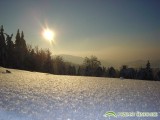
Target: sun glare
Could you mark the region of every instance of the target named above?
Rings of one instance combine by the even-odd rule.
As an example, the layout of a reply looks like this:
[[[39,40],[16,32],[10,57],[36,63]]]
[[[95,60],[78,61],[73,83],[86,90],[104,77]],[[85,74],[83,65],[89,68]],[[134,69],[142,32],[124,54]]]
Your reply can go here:
[[[43,32],[43,37],[47,40],[52,41],[54,39],[55,35],[55,33],[51,30],[47,28],[48,29],[44,29]]]

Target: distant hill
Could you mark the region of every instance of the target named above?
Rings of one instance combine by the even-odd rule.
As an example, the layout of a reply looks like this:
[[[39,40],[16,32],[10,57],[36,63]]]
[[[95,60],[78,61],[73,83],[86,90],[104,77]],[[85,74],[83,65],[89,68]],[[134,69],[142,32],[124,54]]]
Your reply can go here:
[[[84,58],[82,57],[70,55],[64,54],[61,54],[57,55],[53,55],[53,57],[57,56],[61,56],[64,60],[64,61],[69,62],[76,64],[80,64],[79,65],[83,64]],[[99,60],[101,61],[101,65],[106,67],[115,66],[106,60]]]
[[[76,56],[64,54],[61,54],[57,55],[53,55],[53,57],[57,56],[61,56],[64,60],[64,61],[69,62],[76,64],[82,64],[84,59],[83,57]]]
[[[137,60],[135,61],[127,62],[126,65],[129,65],[127,66],[137,68],[144,67],[145,67],[147,63],[147,61],[143,60]],[[151,63],[151,67],[154,68],[160,68],[160,60],[151,60],[150,63]]]
[[[114,63],[110,61],[106,60],[100,60],[102,66],[103,66],[107,68],[112,66],[113,67],[117,68],[117,64]]]
[[[147,62],[148,61],[140,60],[136,60],[134,61],[130,61],[123,64],[129,66],[127,67],[132,67],[136,68],[145,67],[145,66]]]

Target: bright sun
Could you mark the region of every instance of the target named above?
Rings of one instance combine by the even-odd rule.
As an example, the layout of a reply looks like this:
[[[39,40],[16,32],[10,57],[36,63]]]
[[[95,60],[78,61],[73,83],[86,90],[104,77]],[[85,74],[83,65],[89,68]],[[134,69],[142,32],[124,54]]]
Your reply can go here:
[[[55,33],[51,30],[48,28],[46,29],[44,29],[43,32],[43,37],[47,40],[52,41],[54,39],[55,35]]]

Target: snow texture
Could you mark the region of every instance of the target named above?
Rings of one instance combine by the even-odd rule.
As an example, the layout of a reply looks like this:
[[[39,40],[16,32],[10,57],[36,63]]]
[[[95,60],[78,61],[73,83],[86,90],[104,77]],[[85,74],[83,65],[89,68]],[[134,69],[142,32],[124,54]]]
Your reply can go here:
[[[104,117],[105,111],[124,112],[134,112],[139,111],[144,112],[160,112],[160,86],[160,82],[152,81],[148,81],[119,79],[103,78],[90,77],[68,76],[61,76],[44,73],[32,72],[4,68],[0,67],[0,120],[108,120],[109,118]],[[160,120],[160,113],[159,116],[153,118],[145,117],[115,118],[111,117],[110,120]],[[6,69],[12,72],[10,73],[5,73]]]

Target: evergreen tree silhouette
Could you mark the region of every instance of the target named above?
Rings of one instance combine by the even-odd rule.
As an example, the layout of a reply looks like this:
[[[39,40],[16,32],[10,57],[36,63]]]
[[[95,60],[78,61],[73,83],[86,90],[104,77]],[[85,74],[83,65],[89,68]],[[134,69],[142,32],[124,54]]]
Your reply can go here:
[[[153,80],[153,74],[152,70],[150,66],[151,66],[149,61],[147,61],[146,68],[145,72],[146,70],[146,80]]]
[[[25,59],[24,64],[25,62],[25,67],[27,70],[36,71],[37,70],[38,71],[40,70],[36,69],[36,58],[35,60],[36,55],[34,51],[34,49],[30,49],[32,50],[27,50],[26,58]],[[37,63],[40,64],[40,63],[41,62]]]
[[[97,77],[101,77],[103,73],[103,71],[101,67],[98,67],[95,72],[95,76]]]
[[[7,63],[7,67],[14,68],[15,61],[14,60],[14,53],[15,55],[14,50],[14,44],[12,40],[13,35],[12,33],[10,37],[7,33],[6,35],[7,36],[6,41],[6,45],[7,57],[7,61],[6,59]]]
[[[72,66],[72,75],[76,75],[76,70],[75,66]]]
[[[128,66],[127,65],[123,65],[120,71],[120,77],[127,78],[126,71],[127,73]]]
[[[81,74],[81,69],[79,65],[77,72],[77,75],[80,76]]]
[[[137,77],[135,78],[142,80],[146,80],[146,70],[144,68],[140,68],[138,72],[137,73]]]
[[[53,67],[53,62],[51,58],[51,53],[48,49],[46,52],[47,57],[45,62],[44,63],[44,71],[48,73],[53,73],[53,69],[52,65]]]
[[[53,59],[53,63],[54,71],[55,74],[63,75],[66,74],[65,62],[64,61],[62,57],[58,56],[57,57]]]
[[[15,67],[21,69],[22,63],[22,59],[21,46],[21,41],[20,37],[19,28],[17,31],[15,43]]]
[[[3,24],[0,29],[0,66],[1,66],[5,67],[6,63],[6,45],[4,33]]]
[[[116,70],[112,67],[111,66],[108,70],[108,76],[112,78],[114,78],[116,75]]]
[[[16,36],[15,45],[16,48],[20,48],[21,44],[21,40],[19,30],[18,28]]]
[[[24,34],[22,30],[21,35],[21,39],[20,37],[21,41],[21,46],[23,50],[23,51],[25,54],[27,50],[26,43],[26,42],[24,38]]]
[[[20,38],[21,40],[21,51],[23,55],[22,54],[23,58],[22,61],[23,59],[23,68],[26,69],[28,67],[24,64],[26,61],[26,57],[28,53],[25,39],[24,38],[24,34],[22,30]]]
[[[156,74],[155,80],[160,81],[160,69]]]
[[[70,75],[76,75],[76,70],[75,66],[72,66],[70,64],[67,70],[67,74]]]
[[[148,60],[146,65],[146,69],[148,70],[152,69],[149,67],[151,66],[149,60]]]
[[[107,75],[106,67],[102,67],[102,74],[103,72],[102,76],[104,77],[108,76]]]
[[[16,63],[16,67],[20,69],[25,69],[25,64],[24,66],[25,60],[25,59],[27,51],[26,43],[24,39],[24,35],[22,30],[21,37],[20,35],[19,28],[17,31],[15,43],[15,55]]]

